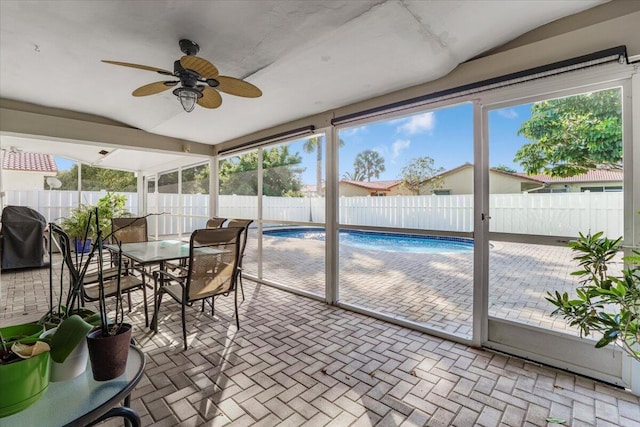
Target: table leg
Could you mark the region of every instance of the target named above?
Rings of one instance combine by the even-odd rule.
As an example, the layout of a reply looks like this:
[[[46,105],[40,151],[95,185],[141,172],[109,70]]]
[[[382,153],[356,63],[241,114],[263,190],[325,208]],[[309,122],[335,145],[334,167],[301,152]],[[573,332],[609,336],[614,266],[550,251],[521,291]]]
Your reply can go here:
[[[158,303],[157,299],[158,283],[158,276],[160,275],[155,272],[153,274],[153,290],[154,312],[152,320],[150,327],[156,334],[157,332],[157,323]],[[164,263],[162,260],[159,264],[159,269],[160,271],[164,270]]]
[[[132,408],[122,406],[113,408],[93,422],[86,426],[93,426],[101,422],[110,418],[116,417],[120,417],[124,418],[126,425],[133,427],[140,427],[141,423],[140,419],[138,415]]]

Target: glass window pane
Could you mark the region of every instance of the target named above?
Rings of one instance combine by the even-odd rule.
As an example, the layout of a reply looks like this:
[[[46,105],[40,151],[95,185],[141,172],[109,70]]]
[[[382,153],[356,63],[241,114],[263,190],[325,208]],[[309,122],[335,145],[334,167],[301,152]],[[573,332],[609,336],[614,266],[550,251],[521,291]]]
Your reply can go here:
[[[473,109],[470,103],[341,130],[339,134],[342,145],[339,152],[339,206],[339,223],[346,225],[359,225],[400,228],[426,229],[470,232],[473,228]]]
[[[158,196],[156,201],[158,210],[162,214],[157,218],[158,226],[158,234],[162,236],[171,235],[175,235],[179,233],[178,225],[179,221],[178,175],[178,171],[159,174],[157,185]]]
[[[258,211],[258,151],[254,150],[228,158],[221,159],[219,165],[219,194],[218,215],[222,217],[231,218],[257,219]]]
[[[324,135],[305,139],[263,149],[263,219],[268,220],[323,223],[325,215],[324,208]]]
[[[492,235],[489,263],[489,316],[537,327],[577,334],[578,330],[569,326],[562,318],[550,316],[555,306],[546,300],[547,292],[571,292],[577,286],[577,277],[570,274],[579,268],[575,259],[576,253],[561,242],[577,239],[579,233],[603,231],[607,237],[615,239],[623,235],[623,196],[621,88],[605,90],[533,102],[489,111],[489,136],[490,232],[511,234],[509,241],[497,241],[499,234]],[[534,236],[561,236],[547,245],[539,244]],[[612,263],[611,274],[623,265],[618,256]]]
[[[208,164],[204,164],[182,170],[182,192],[181,196],[182,202],[182,232],[187,234],[197,229],[205,228],[207,219],[209,218],[209,168]]]
[[[339,291],[340,301],[469,339],[472,331],[473,239],[442,235],[442,231],[473,232],[473,109],[470,103],[417,114],[408,117],[383,121],[340,131],[339,135],[343,145],[339,151],[339,218],[340,224],[353,226],[340,229],[339,246]],[[412,233],[397,233],[401,228],[439,231],[437,236]],[[368,229],[356,229],[362,225]]]

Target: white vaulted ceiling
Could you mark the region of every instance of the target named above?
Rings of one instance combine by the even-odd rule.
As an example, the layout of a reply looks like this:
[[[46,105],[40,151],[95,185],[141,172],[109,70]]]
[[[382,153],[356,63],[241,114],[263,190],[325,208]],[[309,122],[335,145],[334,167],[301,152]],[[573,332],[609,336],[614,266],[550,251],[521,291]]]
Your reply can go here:
[[[2,0],[0,4],[0,98],[25,102],[102,116],[151,133],[210,144],[215,144],[289,121],[360,101],[442,77],[459,64],[546,23],[604,3],[600,0],[438,1],[414,0],[315,0],[197,1],[180,0],[132,1],[24,1]],[[197,107],[192,113],[185,113],[170,90],[154,95],[136,98],[130,95],[138,86],[166,79],[152,72],[101,63],[102,59],[134,63],[172,70],[174,61],[182,56],[177,43],[180,38],[189,38],[201,45],[199,56],[214,63],[222,75],[242,78],[259,87],[264,94],[261,98],[249,99],[222,94],[222,107],[212,110]]]

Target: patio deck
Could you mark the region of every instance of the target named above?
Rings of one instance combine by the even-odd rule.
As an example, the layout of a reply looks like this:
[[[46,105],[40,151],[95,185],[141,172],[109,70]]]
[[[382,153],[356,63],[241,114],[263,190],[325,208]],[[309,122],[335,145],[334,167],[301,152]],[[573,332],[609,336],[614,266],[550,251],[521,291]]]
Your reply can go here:
[[[234,425],[387,426],[403,425],[456,426],[547,426],[546,417],[562,418],[571,426],[640,426],[640,399],[622,390],[592,380],[511,357],[469,347],[330,306],[320,302],[245,280],[246,301],[240,305],[241,331],[235,329],[232,298],[219,298],[214,318],[195,309],[188,310],[189,350],[182,351],[179,305],[168,303],[163,307],[158,335],[144,329],[144,316],[139,295],[128,318],[135,326],[133,335],[148,357],[145,376],[133,393],[132,404],[141,416],[144,426]],[[48,269],[3,272],[0,324],[17,323],[45,311],[48,304]],[[305,277],[299,277],[299,283],[306,283]]]

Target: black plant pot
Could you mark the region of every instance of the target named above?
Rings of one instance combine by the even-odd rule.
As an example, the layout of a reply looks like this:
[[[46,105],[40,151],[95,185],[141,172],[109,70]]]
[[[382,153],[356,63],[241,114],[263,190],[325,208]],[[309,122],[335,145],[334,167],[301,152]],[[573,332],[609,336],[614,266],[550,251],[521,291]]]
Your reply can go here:
[[[116,335],[107,336],[103,336],[100,329],[91,332],[87,337],[87,342],[93,375],[94,380],[99,381],[107,381],[118,377],[125,372],[131,337],[131,324],[122,324]]]

